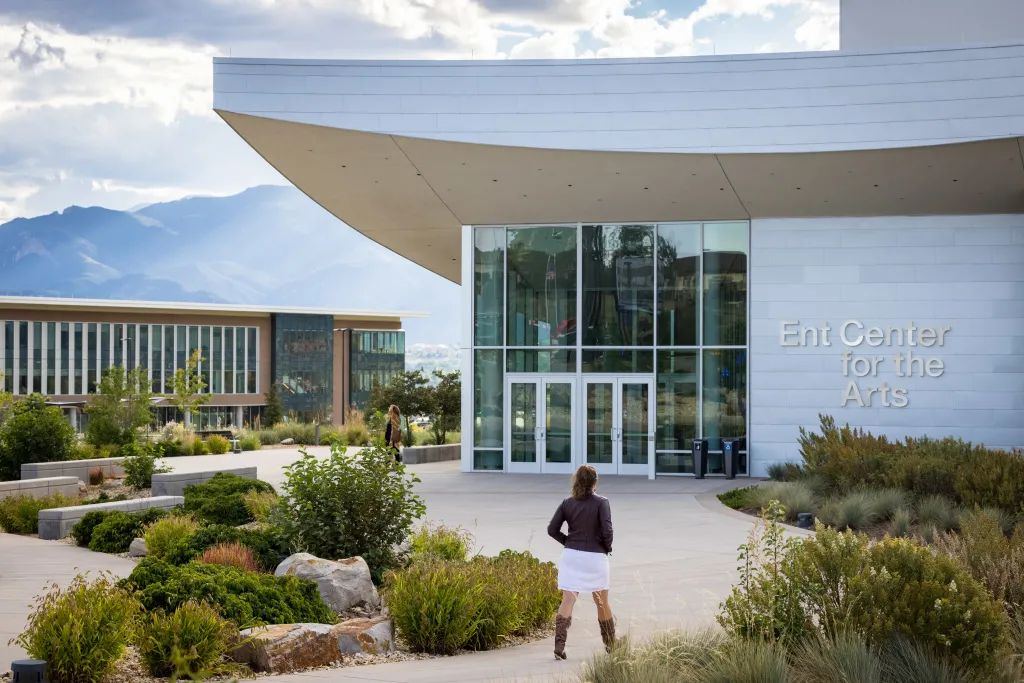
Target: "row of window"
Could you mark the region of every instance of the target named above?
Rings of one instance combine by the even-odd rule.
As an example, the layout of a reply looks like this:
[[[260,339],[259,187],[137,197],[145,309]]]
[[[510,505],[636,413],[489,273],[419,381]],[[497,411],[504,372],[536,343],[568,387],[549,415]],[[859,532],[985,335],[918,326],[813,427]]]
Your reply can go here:
[[[259,330],[255,327],[243,327],[109,323],[2,321],[3,341],[0,358],[4,389],[15,394],[77,395],[95,393],[99,380],[110,367],[121,366],[131,371],[137,367],[147,368],[155,393],[172,393],[171,379],[178,368],[184,368],[190,355],[198,349],[203,359],[198,368],[205,384],[204,393],[223,394],[259,394],[258,360]]]

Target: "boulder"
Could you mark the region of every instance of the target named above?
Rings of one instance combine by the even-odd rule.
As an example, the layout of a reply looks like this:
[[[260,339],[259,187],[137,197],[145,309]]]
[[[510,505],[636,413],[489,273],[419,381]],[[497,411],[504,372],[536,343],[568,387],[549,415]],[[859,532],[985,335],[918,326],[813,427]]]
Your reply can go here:
[[[376,588],[373,584],[368,566],[360,556],[337,561],[325,560],[306,553],[299,553],[286,558],[275,571],[275,576],[292,575],[301,578],[309,579],[315,582],[324,601],[334,612],[340,614],[358,606],[376,610],[380,604],[380,598]]]
[[[232,658],[239,663],[247,664],[256,671],[280,673],[327,665],[342,660],[337,638],[333,631],[335,626],[320,624],[301,623],[258,627],[240,631],[244,644],[231,653]]]
[[[281,441],[280,444],[285,445],[293,445],[294,443],[294,439],[290,438],[286,438]]]
[[[129,557],[144,557],[148,555],[148,549],[144,538],[137,538],[132,541],[129,550]]]
[[[379,655],[391,652],[394,644],[394,629],[393,624],[389,619],[382,617],[368,619],[361,618],[348,620],[334,627],[334,631],[337,636],[339,649],[343,655],[354,655],[358,654]]]

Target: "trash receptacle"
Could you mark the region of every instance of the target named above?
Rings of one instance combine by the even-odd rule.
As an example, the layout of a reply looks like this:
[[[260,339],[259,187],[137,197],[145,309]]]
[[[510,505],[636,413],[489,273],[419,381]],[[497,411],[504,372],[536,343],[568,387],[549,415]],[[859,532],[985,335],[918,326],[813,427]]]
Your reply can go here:
[[[47,674],[47,662],[42,660],[17,660],[13,661],[11,667],[13,683],[48,683]]]
[[[735,479],[739,469],[740,463],[739,461],[740,443],[738,439],[728,439],[723,442],[724,470],[727,479]]]
[[[705,475],[707,466],[707,459],[708,439],[694,439],[692,443],[692,449],[695,479],[703,479]]]

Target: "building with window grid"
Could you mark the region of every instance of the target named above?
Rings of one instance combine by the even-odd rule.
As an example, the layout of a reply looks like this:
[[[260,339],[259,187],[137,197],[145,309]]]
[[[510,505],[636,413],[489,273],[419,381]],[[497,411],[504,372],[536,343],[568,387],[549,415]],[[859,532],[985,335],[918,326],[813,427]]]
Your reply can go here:
[[[0,371],[4,390],[19,396],[40,393],[65,409],[74,426],[82,428],[85,417],[80,411],[109,367],[146,368],[155,394],[171,393],[171,378],[196,349],[200,352],[199,372],[212,399],[201,408],[198,428],[209,429],[258,423],[269,385],[276,384],[286,417],[297,420],[341,423],[348,408],[365,409],[373,382],[384,382],[404,368],[404,333],[401,328],[402,317],[422,317],[419,313],[382,311],[332,311],[317,309],[156,302],[0,297]],[[171,406],[156,404],[157,425],[180,418]]]

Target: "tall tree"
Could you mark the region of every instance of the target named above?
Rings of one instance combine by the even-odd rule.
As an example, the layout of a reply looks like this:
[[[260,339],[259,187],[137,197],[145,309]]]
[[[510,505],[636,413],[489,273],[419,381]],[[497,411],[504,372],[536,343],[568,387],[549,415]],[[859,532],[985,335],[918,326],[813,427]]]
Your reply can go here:
[[[164,395],[172,405],[185,417],[198,414],[200,406],[204,405],[212,399],[212,395],[202,393],[207,386],[198,370],[199,363],[205,360],[196,349],[187,360],[185,368],[177,368],[171,380],[172,393]]]
[[[139,367],[127,372],[123,366],[113,366],[102,375],[96,394],[91,397],[84,411],[90,416],[86,429],[86,437],[89,442],[98,446],[108,444],[124,445],[135,441],[138,429],[145,427],[153,422],[152,399],[154,395],[146,367]]]
[[[265,403],[262,422],[264,426],[269,428],[283,421],[284,417],[282,402],[281,402],[276,383],[272,383],[264,395]]]
[[[433,375],[437,381],[434,385],[428,388],[430,403],[431,431],[434,437],[435,444],[440,445],[446,443],[447,433],[458,429],[461,421],[461,383],[459,371],[447,372],[440,370],[435,370]]]

